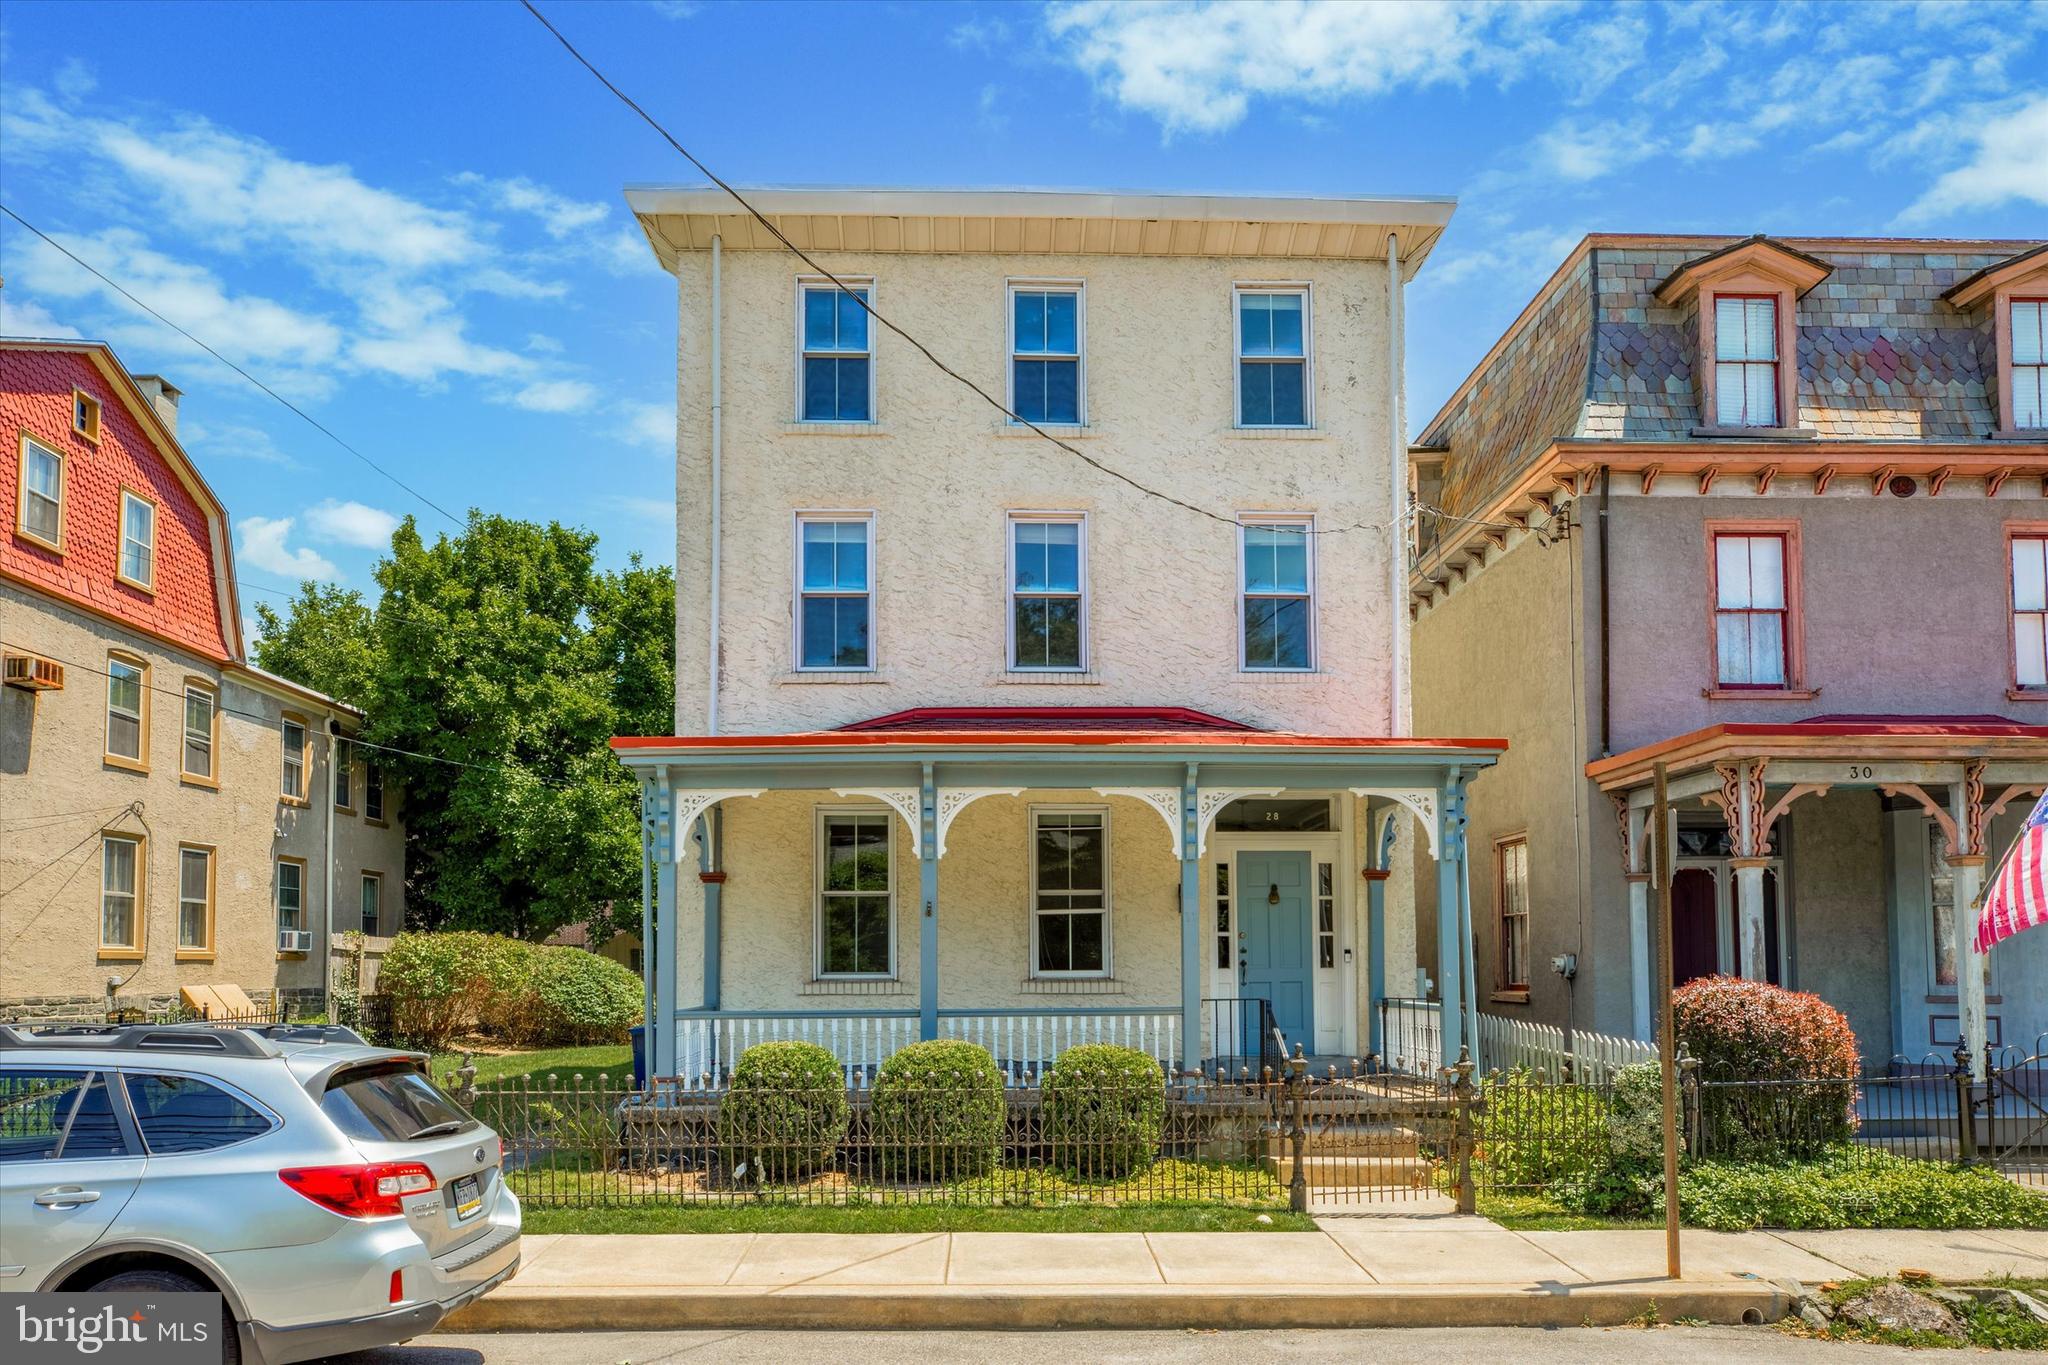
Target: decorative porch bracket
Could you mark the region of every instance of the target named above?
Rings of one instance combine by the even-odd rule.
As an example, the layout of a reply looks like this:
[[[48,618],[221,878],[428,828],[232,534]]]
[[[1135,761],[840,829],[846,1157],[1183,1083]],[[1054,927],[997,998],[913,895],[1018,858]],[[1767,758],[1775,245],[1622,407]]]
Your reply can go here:
[[[1155,810],[1165,820],[1172,842],[1174,859],[1181,860],[1184,856],[1184,837],[1182,799],[1182,790],[1172,787],[1152,788],[1099,786],[1092,789],[1100,796],[1126,796],[1142,802]]]
[[[1019,796],[1024,789],[1020,787],[963,787],[945,789],[938,794],[935,847],[939,857],[943,857],[946,850],[946,838],[951,825],[966,807],[976,800],[989,795]]]
[[[1437,813],[1437,794],[1433,789],[1359,786],[1348,789],[1352,795],[1361,799],[1376,796],[1394,800],[1409,808],[1419,820],[1425,833],[1432,856],[1439,856],[1440,842]]]
[[[1206,852],[1207,836],[1217,816],[1224,807],[1238,799],[1254,796],[1271,796],[1280,794],[1284,789],[1279,787],[1263,787],[1239,789],[1203,789],[1198,792],[1198,817],[1196,839],[1197,856]]]
[[[921,808],[921,792],[915,788],[851,789],[834,788],[833,795],[847,798],[865,798],[878,800],[889,806],[903,818],[911,834],[914,855],[922,860],[926,848],[934,846],[927,839]],[[929,776],[931,764],[925,764],[925,770]],[[926,788],[932,785],[927,775]]]

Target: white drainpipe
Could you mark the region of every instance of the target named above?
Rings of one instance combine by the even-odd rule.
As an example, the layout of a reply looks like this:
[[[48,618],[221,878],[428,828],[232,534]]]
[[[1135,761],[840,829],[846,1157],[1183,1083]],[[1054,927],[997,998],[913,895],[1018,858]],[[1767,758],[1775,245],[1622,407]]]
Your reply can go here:
[[[709,541],[709,636],[707,654],[708,688],[706,734],[719,734],[719,701],[721,632],[722,488],[722,237],[714,234],[711,241],[711,345],[710,360],[711,416]]]
[[[333,903],[335,887],[334,852],[334,787],[338,750],[334,717],[327,717],[327,748],[328,756],[327,787],[323,802],[326,812],[323,856],[324,924],[317,955],[323,1015],[332,1023],[331,974],[331,956],[335,925]]]
[[[1389,527],[1390,657],[1391,661],[1389,735],[1400,735],[1407,731],[1404,674],[1406,595],[1407,500],[1408,472],[1404,414],[1404,372],[1403,305],[1397,234],[1389,233],[1387,241],[1388,288],[1388,375],[1390,390],[1390,414],[1391,506],[1393,510]]]

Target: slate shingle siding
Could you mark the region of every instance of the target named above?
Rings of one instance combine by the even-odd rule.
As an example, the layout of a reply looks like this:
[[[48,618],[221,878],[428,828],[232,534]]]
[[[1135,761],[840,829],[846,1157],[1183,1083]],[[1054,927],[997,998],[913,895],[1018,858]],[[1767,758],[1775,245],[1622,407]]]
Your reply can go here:
[[[1698,298],[1675,310],[1656,303],[1654,288],[1680,266],[1741,239],[1725,238],[1662,247],[1594,246],[1576,267],[1555,282],[1529,323],[1495,356],[1467,393],[1423,434],[1420,444],[1449,446],[1441,500],[1451,512],[1470,513],[1505,486],[1554,438],[1687,441],[1704,422],[1698,405]],[[1834,271],[1797,304],[1798,424],[1827,439],[1973,440],[1989,434],[1996,425],[1996,364],[1989,304],[1960,312],[1941,298],[1942,292],[1982,268],[2006,261],[2026,245],[1937,249],[1833,250],[1786,238],[1784,244],[1829,262]]]

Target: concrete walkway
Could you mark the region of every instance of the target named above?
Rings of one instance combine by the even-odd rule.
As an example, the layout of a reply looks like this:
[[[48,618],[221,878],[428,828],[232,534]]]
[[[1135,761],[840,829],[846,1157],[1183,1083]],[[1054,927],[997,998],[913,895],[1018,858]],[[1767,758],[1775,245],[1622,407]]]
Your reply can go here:
[[[883,1328],[1526,1326],[1613,1325],[1644,1315],[1722,1323],[1773,1320],[1788,1311],[1795,1285],[1916,1269],[1957,1281],[1996,1275],[2048,1277],[2048,1232],[1684,1233],[1682,1280],[1666,1279],[1661,1231],[1511,1232],[1483,1218],[1451,1216],[1325,1218],[1316,1232],[1188,1233],[713,1234],[527,1237],[517,1278],[445,1322],[446,1331],[657,1330],[752,1327]]]

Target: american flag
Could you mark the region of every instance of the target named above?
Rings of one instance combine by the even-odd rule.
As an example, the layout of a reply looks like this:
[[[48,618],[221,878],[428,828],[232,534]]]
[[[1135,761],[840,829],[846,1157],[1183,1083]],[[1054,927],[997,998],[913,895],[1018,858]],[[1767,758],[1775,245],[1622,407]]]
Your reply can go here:
[[[2048,794],[2044,794],[2028,817],[1987,892],[1977,926],[1975,946],[1977,953],[1988,953],[1992,946],[2029,928],[2048,922]]]

